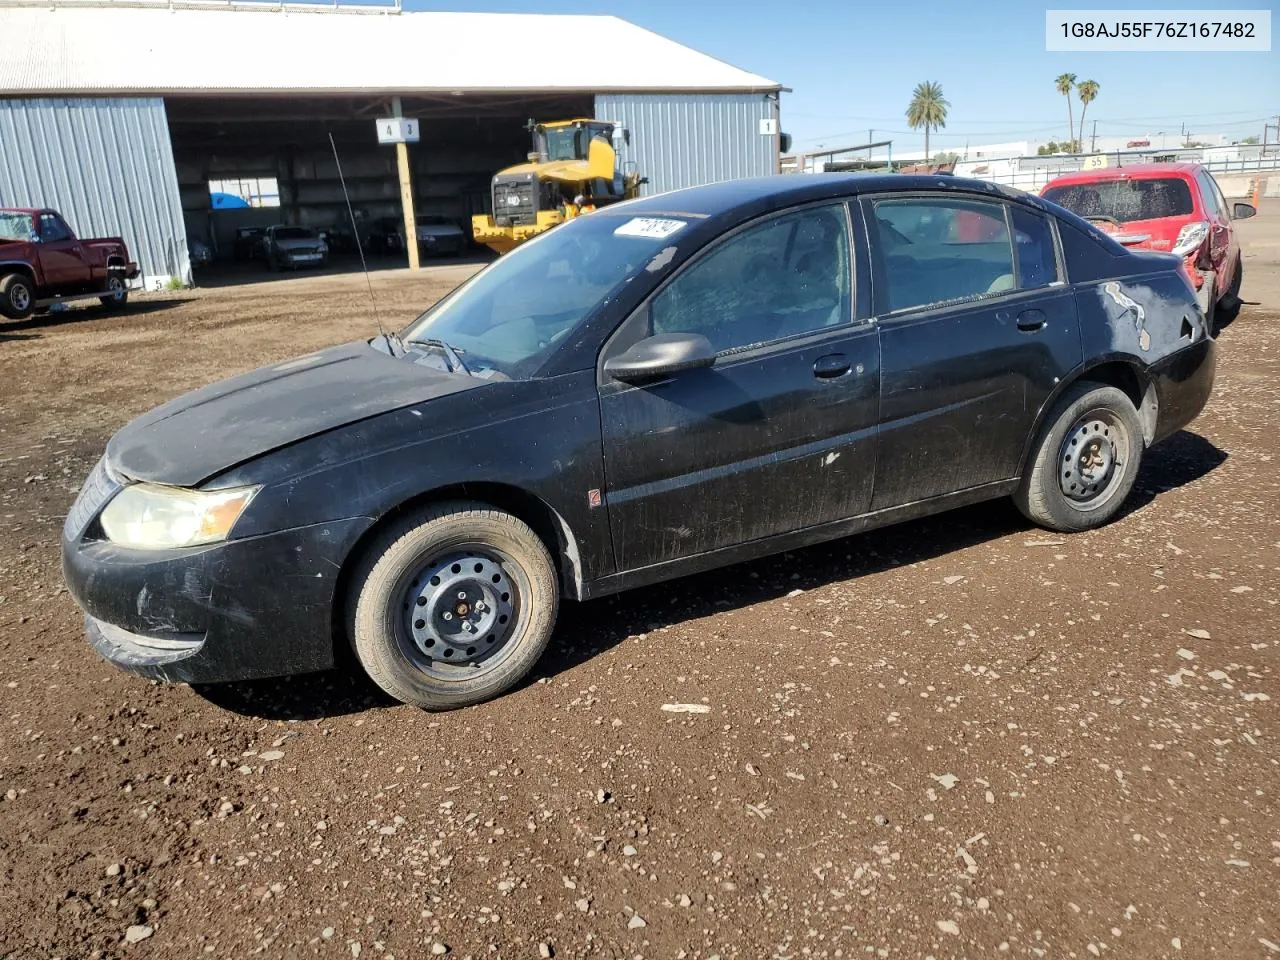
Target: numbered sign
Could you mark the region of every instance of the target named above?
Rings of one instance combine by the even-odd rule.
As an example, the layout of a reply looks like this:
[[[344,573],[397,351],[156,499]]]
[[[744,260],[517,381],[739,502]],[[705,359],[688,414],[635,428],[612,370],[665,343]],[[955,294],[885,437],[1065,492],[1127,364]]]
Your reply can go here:
[[[418,119],[400,118],[384,118],[376,121],[376,126],[379,143],[383,144],[398,143],[414,143],[419,142],[419,123]]]

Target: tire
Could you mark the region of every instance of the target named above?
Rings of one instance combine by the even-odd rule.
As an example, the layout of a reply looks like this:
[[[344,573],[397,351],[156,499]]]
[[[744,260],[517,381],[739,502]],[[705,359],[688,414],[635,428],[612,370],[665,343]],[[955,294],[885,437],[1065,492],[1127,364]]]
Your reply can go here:
[[[14,273],[0,278],[0,314],[11,320],[22,320],[28,318],[35,311],[35,296],[34,285],[29,277],[21,273]]]
[[[350,636],[357,658],[373,682],[395,699],[432,711],[454,709],[487,701],[510,689],[524,677],[544,652],[556,621],[559,596],[557,576],[551,556],[537,535],[518,518],[480,503],[460,501],[438,504],[393,523],[374,540],[354,571],[347,603]]]
[[[1242,283],[1243,266],[1242,261],[1238,256],[1236,263],[1233,279],[1230,287],[1217,303],[1210,327],[1215,335],[1236,319],[1243,304],[1240,294]]]
[[[1075,532],[1099,527],[1115,517],[1132,489],[1140,466],[1144,445],[1142,426],[1132,401],[1118,388],[1083,380],[1068,389],[1042,427],[1027,470],[1013,498],[1023,515],[1038,525],[1058,532]],[[1081,456],[1092,453],[1091,464]]]
[[[108,276],[105,285],[107,295],[100,297],[100,302],[104,308],[111,310],[120,310],[127,304],[129,293],[128,288],[123,278],[115,274]]]

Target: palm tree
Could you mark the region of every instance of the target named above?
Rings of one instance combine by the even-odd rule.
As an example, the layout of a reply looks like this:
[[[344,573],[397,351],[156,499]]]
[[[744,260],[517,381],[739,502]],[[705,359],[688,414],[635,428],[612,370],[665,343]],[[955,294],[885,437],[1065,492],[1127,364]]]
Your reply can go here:
[[[1087,107],[1096,97],[1100,86],[1096,81],[1088,80],[1078,84],[1077,89],[1082,106],[1082,114],[1080,132],[1080,139],[1083,145],[1085,124],[1085,114]]]
[[[1070,95],[1076,80],[1076,75],[1071,73],[1064,73],[1057,77],[1055,83],[1056,91],[1067,98],[1069,117],[1068,151],[1072,149],[1070,145],[1074,139],[1074,127],[1072,105]]]
[[[916,85],[906,113],[908,124],[912,129],[924,128],[925,162],[929,161],[929,136],[931,129],[944,128],[950,103],[943,96],[941,85],[935,82],[924,82]]]

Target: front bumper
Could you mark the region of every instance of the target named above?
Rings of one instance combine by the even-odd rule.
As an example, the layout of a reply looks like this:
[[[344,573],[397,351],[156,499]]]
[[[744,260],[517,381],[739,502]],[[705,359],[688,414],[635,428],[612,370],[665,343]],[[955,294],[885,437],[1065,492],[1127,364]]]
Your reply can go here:
[[[110,662],[130,672],[162,681],[202,683],[280,676],[330,668],[334,662],[336,585],[339,571],[356,540],[373,522],[367,518],[352,518],[202,547],[173,550],[137,550],[86,537],[77,530],[64,531],[62,546],[63,575],[70,592],[86,616],[86,637],[94,648]]]

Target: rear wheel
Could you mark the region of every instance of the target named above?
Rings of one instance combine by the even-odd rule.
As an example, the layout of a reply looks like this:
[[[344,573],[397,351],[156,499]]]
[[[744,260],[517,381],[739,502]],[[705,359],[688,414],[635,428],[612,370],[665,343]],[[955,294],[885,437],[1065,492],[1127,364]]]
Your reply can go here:
[[[1039,435],[1028,470],[1014,496],[1015,503],[1028,519],[1046,528],[1063,532],[1081,531],[1103,525],[1117,515],[1135,482],[1144,446],[1142,426],[1131,399],[1117,388],[1092,382],[1081,382],[1068,389]]]
[[[20,272],[0,278],[0,313],[12,320],[22,320],[30,316],[35,308],[34,288],[30,278]]]
[[[1215,334],[1236,319],[1242,306],[1240,295],[1242,280],[1243,267],[1241,259],[1237,257],[1232,283],[1217,304],[1211,328]]]
[[[104,287],[105,293],[100,299],[101,304],[108,309],[117,310],[122,308],[126,305],[128,298],[128,288],[123,278],[115,273],[107,277]]]
[[[536,534],[518,518],[478,503],[457,502],[438,505],[405,518],[389,527],[370,547],[353,578],[349,605],[351,639],[357,656],[370,678],[393,698],[430,710],[453,709],[489,700],[516,685],[540,657],[550,638],[558,610],[557,578],[550,555]]]

